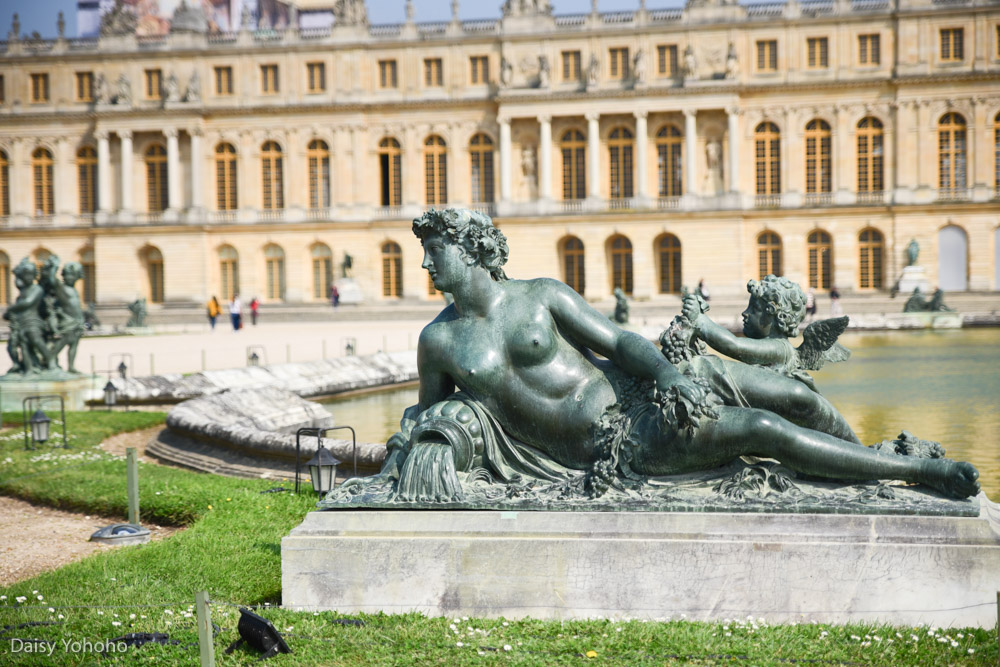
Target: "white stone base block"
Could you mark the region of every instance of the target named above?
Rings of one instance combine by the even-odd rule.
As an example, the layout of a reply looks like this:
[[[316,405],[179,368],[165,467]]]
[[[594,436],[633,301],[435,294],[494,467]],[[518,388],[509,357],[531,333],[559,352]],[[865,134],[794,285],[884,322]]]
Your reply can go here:
[[[930,297],[930,292],[929,283],[926,277],[926,272],[923,266],[906,266],[898,283],[898,291],[902,296],[910,296],[915,289],[919,289],[925,296]]]
[[[1000,508],[981,495],[981,516],[974,518],[951,517],[692,513],[595,513],[455,511],[314,511],[282,541],[282,605],[314,610],[399,613],[414,610],[433,616],[528,617],[552,619],[602,617],[718,619],[754,616],[773,622],[809,621],[840,623],[852,621],[992,627],[997,619],[996,594],[1000,587]]]

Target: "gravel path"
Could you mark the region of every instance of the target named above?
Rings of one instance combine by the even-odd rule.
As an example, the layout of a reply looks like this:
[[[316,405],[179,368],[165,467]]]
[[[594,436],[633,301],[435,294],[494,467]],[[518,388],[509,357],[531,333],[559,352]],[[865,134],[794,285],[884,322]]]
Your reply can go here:
[[[107,517],[87,515],[34,505],[22,500],[0,496],[0,533],[6,537],[0,545],[0,586],[6,586],[81,559],[97,551],[124,547],[117,547],[89,542],[90,535],[100,528],[118,522],[125,522],[125,517]],[[111,453],[124,455],[126,447],[136,447],[141,461],[156,462],[143,456],[146,444],[163,426],[114,435],[102,444],[102,448]],[[161,527],[148,523],[143,525],[151,531],[153,540],[160,540],[182,530],[176,527]]]

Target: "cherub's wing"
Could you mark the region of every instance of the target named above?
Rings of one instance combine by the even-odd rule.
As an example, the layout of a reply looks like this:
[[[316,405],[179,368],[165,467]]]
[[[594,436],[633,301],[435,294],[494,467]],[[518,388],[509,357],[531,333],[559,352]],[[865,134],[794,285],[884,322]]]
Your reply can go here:
[[[836,318],[823,320],[812,323],[803,331],[803,343],[797,349],[801,368],[812,370],[819,370],[826,362],[837,362],[846,360],[850,355],[850,350],[837,343],[837,339],[846,329],[849,319],[848,315]]]

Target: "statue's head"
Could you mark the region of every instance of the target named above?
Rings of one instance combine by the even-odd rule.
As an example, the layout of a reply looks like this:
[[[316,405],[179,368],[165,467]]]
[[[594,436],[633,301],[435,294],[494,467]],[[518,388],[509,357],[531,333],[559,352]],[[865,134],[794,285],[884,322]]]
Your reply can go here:
[[[768,274],[762,281],[748,280],[747,291],[766,305],[768,311],[774,318],[775,324],[785,337],[795,337],[798,327],[805,317],[805,295],[798,284],[786,278]]]
[[[58,278],[60,261],[57,255],[49,255],[46,259],[42,266],[39,279],[40,283],[47,285],[52,285],[58,282]]]
[[[423,242],[430,236],[435,234],[443,236],[460,247],[465,258],[472,264],[476,264],[487,270],[495,281],[503,281],[508,279],[502,268],[507,261],[508,251],[507,239],[501,231],[495,227],[487,215],[466,209],[454,209],[430,210],[414,220],[412,227],[414,234]]]
[[[62,271],[63,282],[72,288],[77,281],[83,277],[83,270],[82,266],[79,262],[71,261],[65,264]]]
[[[17,281],[25,286],[34,282],[36,277],[37,270],[36,265],[25,256],[12,271]]]

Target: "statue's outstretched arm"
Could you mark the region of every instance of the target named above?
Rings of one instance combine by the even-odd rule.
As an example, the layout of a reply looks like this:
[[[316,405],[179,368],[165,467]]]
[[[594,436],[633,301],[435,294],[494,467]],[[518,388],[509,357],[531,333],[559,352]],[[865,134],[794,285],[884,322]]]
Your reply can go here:
[[[688,297],[684,303],[684,315],[692,324],[699,337],[715,350],[744,363],[765,365],[784,362],[787,356],[787,346],[779,340],[739,337],[716,323],[698,308],[697,302]]]

